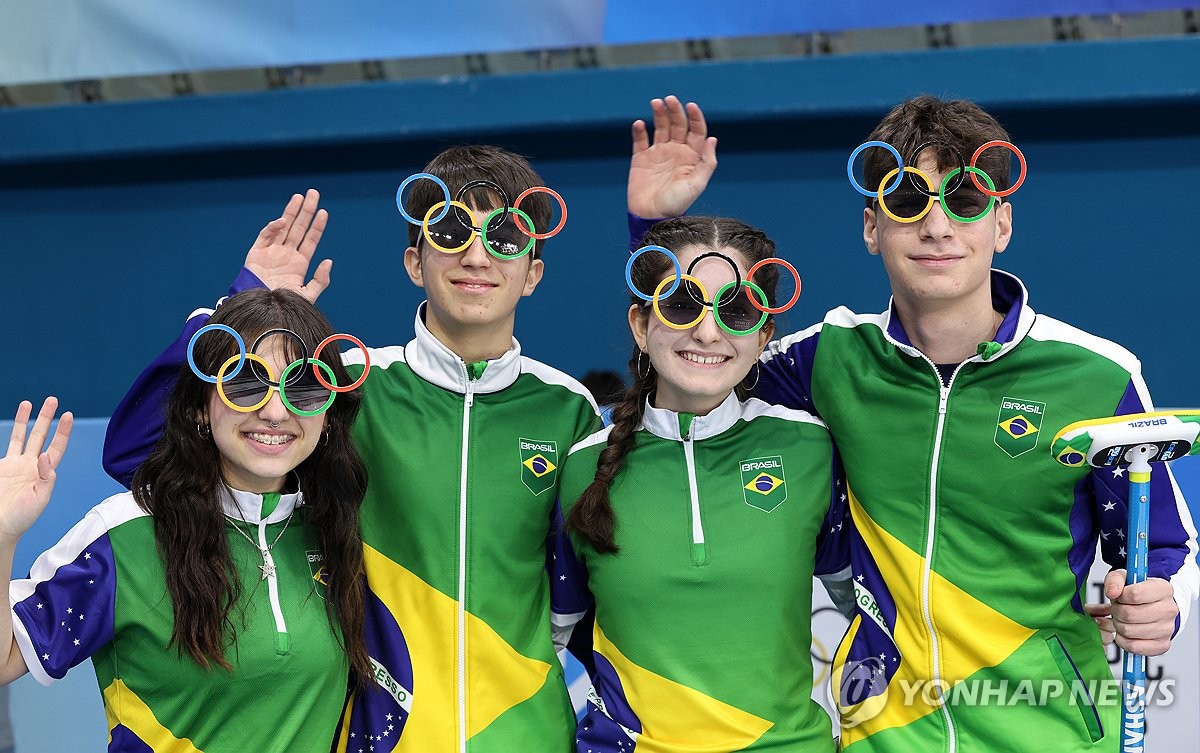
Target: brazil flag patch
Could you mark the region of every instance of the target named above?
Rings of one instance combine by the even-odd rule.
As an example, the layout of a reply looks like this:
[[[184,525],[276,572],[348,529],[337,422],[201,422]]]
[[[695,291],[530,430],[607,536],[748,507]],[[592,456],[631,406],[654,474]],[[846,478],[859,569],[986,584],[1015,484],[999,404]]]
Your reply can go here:
[[[1000,404],[994,438],[995,444],[1009,456],[1015,458],[1034,449],[1038,445],[1043,418],[1046,408],[1046,403],[1024,399],[1003,397]]]
[[[742,486],[745,501],[748,505],[767,512],[771,512],[787,499],[786,481],[782,457],[777,455],[739,461]]]
[[[522,483],[534,494],[538,495],[554,487],[556,482],[558,465],[557,446],[555,441],[519,438],[519,445]]]

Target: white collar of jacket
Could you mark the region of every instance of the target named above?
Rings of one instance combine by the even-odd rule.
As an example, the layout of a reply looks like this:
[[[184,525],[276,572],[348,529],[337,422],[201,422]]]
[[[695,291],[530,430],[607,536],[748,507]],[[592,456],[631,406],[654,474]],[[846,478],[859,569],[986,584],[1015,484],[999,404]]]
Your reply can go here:
[[[254,525],[262,523],[273,524],[285,520],[298,507],[303,506],[302,493],[281,493],[278,504],[264,520],[261,515],[263,494],[243,491],[221,485],[219,492],[224,513],[227,517]]]
[[[970,361],[993,361],[1014,349],[1028,333],[1034,323],[1035,313],[1028,305],[1028,292],[1019,278],[1009,273],[993,268],[991,272],[991,283],[993,307],[1006,312],[996,334],[994,343],[1001,346],[985,358],[983,354],[986,343],[980,343],[980,352],[965,360]],[[920,350],[912,345],[896,313],[894,298],[889,301],[888,311],[884,315],[884,330],[888,339],[909,355],[917,357],[924,357]]]
[[[693,417],[690,427],[690,439],[694,441],[703,440],[720,434],[734,425],[742,415],[742,403],[732,390],[722,403],[706,415]],[[678,412],[656,408],[647,400],[643,417],[639,427],[660,438],[678,441],[683,441]]]
[[[415,338],[405,346],[404,355],[405,361],[419,377],[440,387],[462,394],[466,394],[469,378],[466,362],[429,332],[424,322],[424,302],[418,306],[415,319]],[[489,360],[482,376],[473,382],[473,393],[493,393],[511,386],[521,373],[521,347],[514,336],[510,349],[499,358]]]

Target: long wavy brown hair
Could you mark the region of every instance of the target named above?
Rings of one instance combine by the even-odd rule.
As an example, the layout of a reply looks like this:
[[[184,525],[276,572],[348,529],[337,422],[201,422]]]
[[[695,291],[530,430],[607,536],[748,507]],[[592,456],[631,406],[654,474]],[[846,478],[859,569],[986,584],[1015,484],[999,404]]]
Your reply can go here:
[[[212,663],[230,671],[225,650],[236,646],[237,630],[232,616],[242,592],[228,548],[228,525],[219,496],[223,483],[220,453],[210,434],[200,431],[198,417],[203,415],[214,386],[199,379],[185,365],[168,402],[162,437],[134,476],[132,490],[137,503],[153,517],[157,548],[164,565],[175,620],[170,643],[207,669]],[[328,619],[347,656],[356,683],[361,684],[371,675],[363,630],[366,597],[359,509],[367,486],[367,469],[351,440],[350,431],[362,396],[355,391],[339,394],[325,414],[325,436],[294,472],[305,503],[297,510],[313,545],[323,551],[326,571],[330,574],[325,601]],[[311,349],[334,331],[314,306],[293,291],[255,289],[232,296],[216,310],[209,323],[227,325],[240,333],[248,347],[262,332],[281,327],[294,331]],[[193,356],[199,370],[214,375],[224,361],[237,352],[232,338],[208,336],[198,339]],[[317,356],[334,371],[336,385],[352,383],[334,342]],[[289,361],[302,357],[299,344],[286,337]]]
[[[636,345],[627,364],[633,383],[615,405],[612,414],[612,426],[605,449],[599,455],[594,481],[585,489],[565,520],[566,529],[586,539],[599,553],[617,553],[615,535],[617,523],[609,495],[610,485],[622,468],[626,457],[635,444],[636,431],[642,420],[646,401],[656,387],[657,375],[651,363],[640,373],[639,364],[645,356]],[[730,248],[740,252],[748,265],[775,256],[775,244],[764,232],[733,218],[693,216],[672,218],[655,224],[643,239],[643,245],[656,245],[671,249],[699,246],[714,250]],[[646,252],[636,259],[630,275],[639,290],[653,290],[673,267],[667,256],[657,252]],[[768,307],[774,307],[779,271],[778,265],[766,265],[756,273],[754,280],[767,295]],[[650,316],[640,299],[631,294],[630,303],[639,306],[639,316]],[[739,384],[735,389],[740,399],[748,398],[749,392]]]

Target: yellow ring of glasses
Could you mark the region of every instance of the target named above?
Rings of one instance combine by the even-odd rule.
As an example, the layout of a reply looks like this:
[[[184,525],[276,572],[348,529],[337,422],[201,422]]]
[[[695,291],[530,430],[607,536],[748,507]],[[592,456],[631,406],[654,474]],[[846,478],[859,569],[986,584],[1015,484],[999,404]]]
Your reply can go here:
[[[675,282],[676,277],[672,276],[662,279],[656,288],[652,298],[652,303],[655,313],[661,322],[667,327],[678,330],[688,329],[698,324],[703,318],[709,307],[705,305],[701,306],[700,313],[692,322],[683,325],[672,323],[665,318],[660,309],[660,295],[665,287]],[[690,275],[685,274],[680,276],[680,283],[689,282],[697,286],[702,301],[708,301],[708,294],[701,281]]]
[[[429,231],[430,220],[433,214],[447,203],[444,201],[440,201],[430,207],[426,214],[422,223],[422,232],[427,242],[434,248],[441,252],[449,254],[463,252],[474,240],[478,232],[472,230],[464,243],[457,247],[451,248],[444,247],[434,241]],[[460,208],[470,216],[471,208],[459,201],[449,201],[450,206]]]
[[[230,357],[221,367],[216,378],[216,388],[219,397],[225,405],[236,412],[247,413],[259,410],[269,402],[276,389],[275,387],[269,387],[264,398],[258,403],[250,407],[240,406],[233,403],[225,394],[223,384],[225,372],[241,358],[241,354]],[[252,353],[245,354],[246,360],[257,362],[266,369],[268,379],[273,382],[278,381],[269,364],[261,357]]]
[[[925,208],[916,215],[910,218],[903,218],[890,211],[884,198],[884,188],[888,185],[888,181],[899,172],[899,168],[893,168],[881,181],[876,196],[880,207],[884,214],[895,221],[902,223],[911,223],[919,221],[930,212],[936,200],[936,196],[928,196],[928,202]],[[933,192],[934,188],[928,175],[916,167],[904,166],[902,170],[915,174],[925,181],[929,191]]]

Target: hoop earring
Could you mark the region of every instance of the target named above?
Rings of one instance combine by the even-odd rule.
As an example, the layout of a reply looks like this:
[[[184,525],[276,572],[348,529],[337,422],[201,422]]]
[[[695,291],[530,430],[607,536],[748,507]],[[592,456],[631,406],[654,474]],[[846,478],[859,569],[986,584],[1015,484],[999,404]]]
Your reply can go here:
[[[748,385],[744,383],[745,379],[742,380],[743,384],[742,385],[745,390],[752,390],[758,384],[761,374],[761,362],[756,360],[754,366],[754,379],[752,383]]]
[[[203,438],[208,438],[211,434],[211,429],[208,424],[204,424],[197,422],[196,427],[198,435]]]
[[[650,366],[651,368],[650,360],[645,352],[639,350],[636,367],[638,376],[641,380],[647,378],[650,372]],[[643,356],[646,356],[645,361],[646,367],[644,373],[642,368],[643,360]]]
[[[318,444],[320,446],[326,446],[329,441],[329,433],[327,428],[321,434]]]

